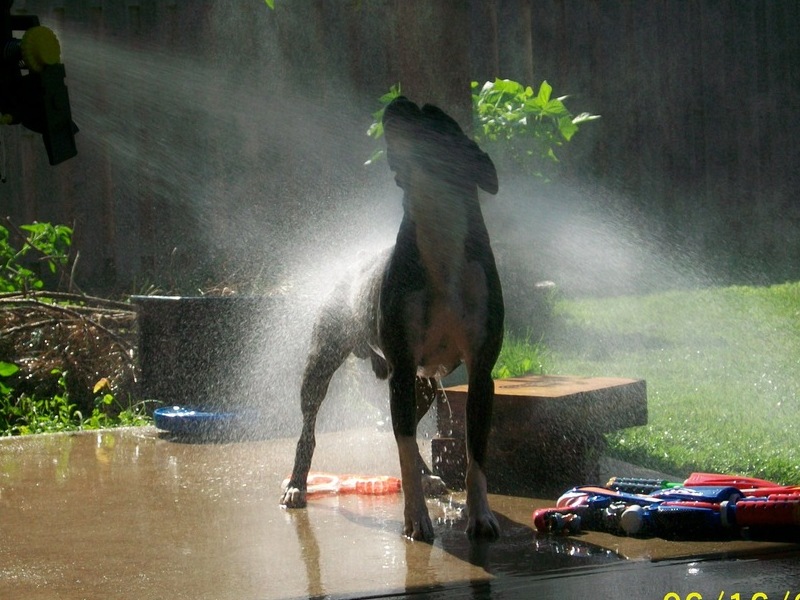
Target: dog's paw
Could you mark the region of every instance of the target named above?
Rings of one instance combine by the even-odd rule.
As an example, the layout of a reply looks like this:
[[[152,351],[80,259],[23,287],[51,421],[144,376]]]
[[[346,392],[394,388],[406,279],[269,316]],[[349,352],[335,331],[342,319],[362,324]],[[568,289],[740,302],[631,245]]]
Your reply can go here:
[[[474,515],[470,514],[466,531],[468,538],[476,540],[486,540],[490,541],[495,540],[500,537],[500,528],[499,523],[494,514],[488,508],[483,511],[479,511]]]
[[[283,492],[280,502],[281,506],[288,508],[303,508],[307,506],[306,491],[292,486],[287,486]]]
[[[432,522],[426,510],[421,513],[410,516],[406,513],[404,531],[404,535],[410,539],[428,542],[432,542],[434,538],[434,534]]]
[[[436,475],[422,475],[422,486],[425,497],[433,498],[440,497],[448,493],[448,488],[442,479]]]

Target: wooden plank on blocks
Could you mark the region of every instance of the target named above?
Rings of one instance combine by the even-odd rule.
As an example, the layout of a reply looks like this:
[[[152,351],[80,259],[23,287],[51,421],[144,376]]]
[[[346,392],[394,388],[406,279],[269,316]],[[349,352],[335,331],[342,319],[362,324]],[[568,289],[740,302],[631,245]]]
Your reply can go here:
[[[503,428],[506,434],[529,435],[531,428],[536,429],[574,431],[591,431],[595,433],[607,433],[618,429],[647,424],[646,381],[636,379],[601,377],[583,377],[556,375],[542,375],[495,380],[495,398],[493,424],[496,429]],[[445,388],[447,402],[440,402],[438,413],[438,423],[440,435],[459,435],[464,433],[464,419],[468,385]]]
[[[591,378],[567,376],[526,376],[495,381],[495,400],[487,454],[489,491],[496,493],[533,496],[557,495],[574,485],[598,483],[599,459],[605,449],[605,434],[616,429],[647,424],[646,386],[643,380],[600,377]],[[445,388],[445,399],[440,398],[437,409],[438,437],[432,440],[433,471],[451,488],[458,489],[462,486],[466,469],[465,436],[465,417],[468,385]]]

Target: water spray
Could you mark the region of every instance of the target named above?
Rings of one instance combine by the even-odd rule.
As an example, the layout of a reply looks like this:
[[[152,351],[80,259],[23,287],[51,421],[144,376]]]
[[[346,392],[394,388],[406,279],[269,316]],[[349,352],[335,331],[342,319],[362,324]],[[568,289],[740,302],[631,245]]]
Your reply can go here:
[[[56,165],[78,154],[74,136],[79,130],[72,120],[68,92],[65,83],[65,69],[61,61],[60,43],[52,30],[41,25],[36,15],[11,15],[12,0],[0,0],[0,124],[8,125],[21,123],[25,128],[42,135],[50,165]],[[12,37],[15,31],[23,32],[22,38]],[[0,178],[6,180],[4,172]],[[5,163],[0,168],[5,171]]]

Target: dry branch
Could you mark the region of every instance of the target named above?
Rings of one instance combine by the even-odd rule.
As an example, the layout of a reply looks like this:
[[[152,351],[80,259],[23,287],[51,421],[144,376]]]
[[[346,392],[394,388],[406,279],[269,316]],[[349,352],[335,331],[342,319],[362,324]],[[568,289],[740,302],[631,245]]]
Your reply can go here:
[[[135,396],[137,369],[135,362],[136,334],[136,311],[127,303],[75,294],[46,292],[0,294],[0,361],[11,362],[21,367],[15,389],[27,393],[50,394],[56,378],[52,374],[54,369],[66,372],[73,401],[83,410],[91,411],[94,401],[93,387],[102,378],[107,378],[117,398],[124,401],[129,396]]]

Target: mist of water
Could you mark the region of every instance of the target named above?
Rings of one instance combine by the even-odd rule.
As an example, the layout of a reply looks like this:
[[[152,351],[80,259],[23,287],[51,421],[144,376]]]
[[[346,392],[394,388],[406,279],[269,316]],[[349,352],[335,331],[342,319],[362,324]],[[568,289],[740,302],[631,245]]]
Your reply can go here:
[[[401,216],[401,195],[385,163],[367,169],[361,164],[374,147],[364,135],[374,99],[340,97],[319,102],[312,94],[301,94],[268,69],[236,71],[222,64],[153,47],[134,47],[74,30],[61,32],[69,62],[69,83],[74,117],[81,127],[77,179],[84,192],[84,214],[91,215],[96,201],[111,184],[116,212],[115,239],[123,247],[139,248],[138,237],[148,225],[155,230],[154,264],[169,278],[198,253],[257,292],[272,296],[274,307],[255,328],[263,339],[253,341],[252,365],[230,365],[249,374],[242,392],[264,404],[271,423],[292,436],[299,423],[299,385],[311,328],[318,307],[334,283],[359,260],[391,244]],[[484,213],[506,280],[552,280],[567,294],[619,294],[666,287],[682,287],[704,281],[707,275],[692,257],[649,240],[613,193],[587,184],[542,184],[528,178],[501,180],[499,196],[485,199]],[[322,427],[381,421],[385,417],[371,406],[387,402],[387,386],[374,380],[367,364],[352,360],[336,375],[321,416]],[[81,171],[82,165],[107,164],[108,173]],[[118,268],[137,270],[120,257]],[[149,217],[140,207],[149,205]]]
[[[690,249],[668,244],[656,234],[648,231],[647,223],[630,211],[630,201],[616,192],[595,183],[585,182],[546,183],[528,178],[512,177],[503,182],[499,196],[485,206],[485,212],[494,225],[493,241],[502,262],[504,250],[511,253],[510,264],[522,278],[553,281],[566,296],[607,296],[653,292],[666,289],[694,287],[710,283],[714,280]]]
[[[264,334],[260,343],[253,339],[252,365],[241,365],[241,371],[259,378],[241,382],[242,393],[268,403],[270,420],[293,431],[299,421],[299,386],[311,326],[319,306],[334,283],[359,261],[390,245],[401,216],[400,193],[386,167],[368,169],[362,165],[373,145],[365,135],[371,114],[352,109],[353,102],[341,101],[334,112],[311,96],[287,95],[288,86],[271,72],[238,72],[195,57],[105,40],[77,29],[60,32],[69,61],[69,82],[73,113],[80,126],[80,153],[73,166],[108,164],[108,174],[84,170],[78,177],[84,190],[88,228],[110,181],[116,217],[114,237],[119,245],[141,251],[137,239],[151,217],[156,234],[152,251],[165,279],[178,278],[185,263],[214,263],[224,285],[241,285],[247,293],[266,294],[275,300],[263,323],[251,326]],[[375,395],[386,396],[385,385],[374,383],[364,366],[350,360],[331,385],[331,397],[320,416],[321,424],[382,419],[368,401]],[[119,268],[126,268],[125,257],[117,256]],[[142,205],[149,205],[152,216],[143,215]],[[133,257],[127,268],[136,270]]]

